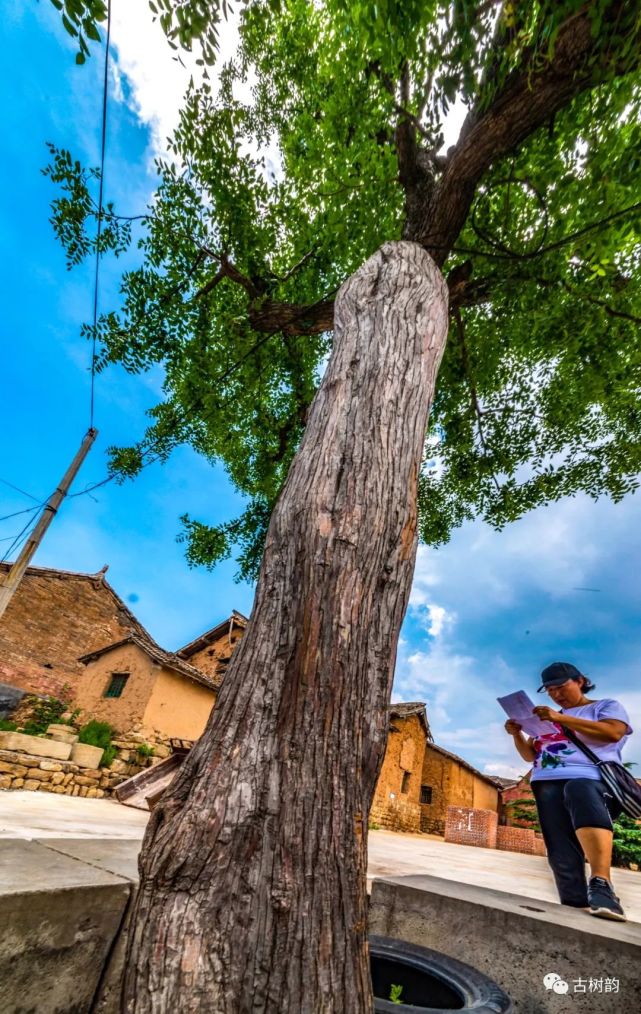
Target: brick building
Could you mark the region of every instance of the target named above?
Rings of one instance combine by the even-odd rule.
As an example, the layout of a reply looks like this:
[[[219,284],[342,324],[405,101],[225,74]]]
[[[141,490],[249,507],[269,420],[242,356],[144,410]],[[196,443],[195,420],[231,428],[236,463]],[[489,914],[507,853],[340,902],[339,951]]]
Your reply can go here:
[[[0,682],[30,693],[60,695],[65,684],[74,689],[85,671],[79,657],[88,652],[121,639],[131,633],[148,636],[136,619],[105,578],[106,568],[96,574],[85,574],[30,566],[0,622]],[[0,564],[0,582],[9,570],[10,564]]]
[[[499,820],[502,825],[527,828],[536,826],[536,820],[527,820],[528,803],[533,818],[537,817],[534,797],[530,783],[531,771],[528,771],[521,779],[503,787],[500,793]],[[527,805],[518,807],[521,815],[516,817],[512,804],[518,801],[523,801]]]
[[[392,704],[390,708],[390,720],[387,746],[370,813],[370,822],[395,831],[417,832],[421,830],[421,811],[420,802],[422,770],[426,745],[432,738],[427,719],[425,704],[418,702]]]
[[[444,834],[448,807],[459,807],[498,812],[499,800],[499,787],[493,778],[479,771],[462,758],[431,742],[427,742],[424,754],[420,802],[420,827],[422,831],[440,834]]]

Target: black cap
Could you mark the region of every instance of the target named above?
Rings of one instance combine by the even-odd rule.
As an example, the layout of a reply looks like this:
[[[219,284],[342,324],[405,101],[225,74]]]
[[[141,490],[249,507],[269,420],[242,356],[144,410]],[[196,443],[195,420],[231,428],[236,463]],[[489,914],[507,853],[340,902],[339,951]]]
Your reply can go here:
[[[539,689],[540,692],[549,688],[559,686],[571,679],[577,680],[581,679],[583,675],[573,664],[565,662],[555,662],[546,667],[541,674],[543,682]]]

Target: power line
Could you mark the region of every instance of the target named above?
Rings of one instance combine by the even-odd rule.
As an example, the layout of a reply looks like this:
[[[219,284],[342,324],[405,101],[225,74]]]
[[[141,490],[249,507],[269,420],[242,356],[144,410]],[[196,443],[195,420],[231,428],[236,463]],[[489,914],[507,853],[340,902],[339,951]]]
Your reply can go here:
[[[28,513],[32,513],[38,510],[45,505],[46,501],[43,501],[34,507],[28,508],[18,511],[9,514],[4,516],[0,517],[0,522]]]
[[[97,331],[100,263],[100,246],[102,230],[104,189],[106,138],[108,99],[108,85],[111,21],[111,0],[107,0],[107,23],[103,83],[102,100],[100,175],[96,241],[93,304],[93,326],[91,368],[90,413],[90,432],[94,430],[95,387]],[[30,531],[38,522],[37,512],[46,507],[49,500],[41,502],[25,491],[4,480],[0,479],[6,485],[37,502],[35,507],[4,516],[1,521],[24,514],[34,515],[28,519],[23,528],[15,537],[1,558],[0,562],[4,563],[10,555],[26,541]]]
[[[101,148],[100,177],[96,245],[93,309],[93,327],[91,373],[90,416],[90,429],[94,429],[94,412],[95,390],[97,329],[100,261],[100,243],[102,227],[105,162],[106,136],[108,97],[108,79],[111,23],[111,0],[108,0],[107,9],[107,24],[102,103]]]
[[[28,537],[30,530],[34,527],[37,522],[37,516],[34,516],[27,521],[23,528],[14,538],[12,543],[5,551],[0,561],[0,563],[6,562],[13,552],[21,547],[21,546]]]
[[[8,481],[0,478],[0,483],[2,483],[6,486],[34,501],[40,503],[37,497],[34,496],[19,487]]]

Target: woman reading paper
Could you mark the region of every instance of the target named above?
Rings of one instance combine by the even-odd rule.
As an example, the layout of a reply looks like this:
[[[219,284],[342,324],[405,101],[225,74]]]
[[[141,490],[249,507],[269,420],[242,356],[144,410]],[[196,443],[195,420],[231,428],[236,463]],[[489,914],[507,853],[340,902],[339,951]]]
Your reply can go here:
[[[541,720],[554,723],[556,730],[537,737],[525,736],[519,723],[511,718],[504,724],[522,758],[533,765],[531,784],[550,864],[562,904],[587,910],[594,916],[624,921],[626,917],[610,881],[613,829],[612,821],[622,812],[602,780],[598,768],[563,732],[568,729],[584,742],[600,760],[621,760],[621,748],[632,731],[626,711],[618,701],[608,698],[598,700],[585,696],[595,687],[573,664],[557,662],[543,670],[540,691],[546,691],[556,707],[538,706],[533,711]],[[590,864],[590,879],[586,882],[585,859]]]

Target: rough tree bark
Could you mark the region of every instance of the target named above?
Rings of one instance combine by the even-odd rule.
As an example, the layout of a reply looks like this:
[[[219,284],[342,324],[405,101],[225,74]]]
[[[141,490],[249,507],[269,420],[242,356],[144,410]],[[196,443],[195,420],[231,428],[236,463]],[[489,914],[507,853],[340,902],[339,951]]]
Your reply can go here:
[[[310,411],[307,430],[271,520],[251,620],[230,664],[208,727],[150,820],[140,861],[140,889],[133,912],[123,991],[123,1009],[130,1014],[205,1012],[210,1014],[364,1014],[372,1009],[366,938],[367,816],[385,748],[397,639],[410,592],[417,543],[416,486],[435,381],[447,334],[447,287],[431,256],[413,242],[385,243],[347,282],[337,296],[333,353]]]

